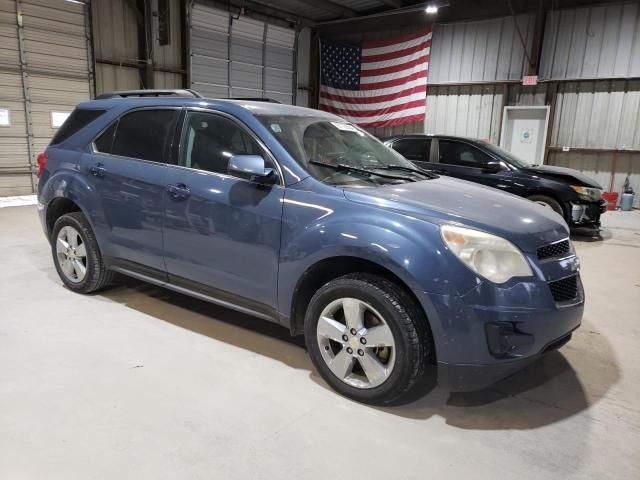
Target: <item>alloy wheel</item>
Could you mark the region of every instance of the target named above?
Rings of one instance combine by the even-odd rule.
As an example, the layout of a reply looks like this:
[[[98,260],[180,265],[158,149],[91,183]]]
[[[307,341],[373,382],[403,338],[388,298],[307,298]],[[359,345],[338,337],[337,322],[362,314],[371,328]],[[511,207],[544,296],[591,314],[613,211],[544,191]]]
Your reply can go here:
[[[369,304],[356,298],[340,298],[329,303],[322,312],[318,321],[316,330],[317,340],[323,359],[334,375],[347,384],[357,388],[367,389],[377,387],[386,381],[393,369],[395,361],[395,341],[391,330],[381,314]]]
[[[86,275],[87,269],[87,257],[86,248],[81,236],[77,230],[70,226],[64,226],[58,233],[56,240],[56,244],[57,260],[61,270],[67,279],[74,283],[82,282]]]

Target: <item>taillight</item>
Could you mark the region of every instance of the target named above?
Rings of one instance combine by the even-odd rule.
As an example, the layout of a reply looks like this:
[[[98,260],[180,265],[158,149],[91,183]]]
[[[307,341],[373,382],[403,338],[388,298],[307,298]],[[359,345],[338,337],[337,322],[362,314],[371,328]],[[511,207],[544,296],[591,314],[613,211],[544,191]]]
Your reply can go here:
[[[46,166],[48,159],[47,153],[45,152],[41,152],[37,157],[37,162],[38,166],[37,177],[40,178]]]

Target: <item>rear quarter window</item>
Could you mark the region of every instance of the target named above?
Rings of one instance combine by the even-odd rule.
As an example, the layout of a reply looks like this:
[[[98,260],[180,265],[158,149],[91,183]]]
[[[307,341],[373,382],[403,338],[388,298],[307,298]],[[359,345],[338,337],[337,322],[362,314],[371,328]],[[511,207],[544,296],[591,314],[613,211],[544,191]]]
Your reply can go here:
[[[51,145],[55,145],[64,141],[76,133],[107,111],[103,109],[84,109],[76,108],[58,130],[51,141]]]

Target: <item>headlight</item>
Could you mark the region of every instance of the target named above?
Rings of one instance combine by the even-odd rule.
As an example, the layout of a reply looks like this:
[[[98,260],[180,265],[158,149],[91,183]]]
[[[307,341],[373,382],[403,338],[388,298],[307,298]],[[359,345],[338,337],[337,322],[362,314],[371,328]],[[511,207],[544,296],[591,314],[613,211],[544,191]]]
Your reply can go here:
[[[601,189],[581,186],[572,186],[571,187],[578,195],[582,200],[591,201],[598,201],[601,199],[602,191]]]
[[[468,267],[477,274],[495,283],[503,283],[513,277],[533,275],[531,268],[520,250],[508,241],[500,237],[476,230],[443,224],[440,229],[442,238],[451,251]]]

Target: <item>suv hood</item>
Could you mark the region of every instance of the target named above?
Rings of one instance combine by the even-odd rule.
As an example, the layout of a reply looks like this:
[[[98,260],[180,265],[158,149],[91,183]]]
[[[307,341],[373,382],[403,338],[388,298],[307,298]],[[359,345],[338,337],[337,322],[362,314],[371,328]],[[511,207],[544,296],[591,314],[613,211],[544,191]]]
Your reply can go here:
[[[588,187],[602,189],[602,188],[597,182],[581,172],[570,168],[544,165],[521,168],[521,170],[529,173],[536,174],[543,177],[573,185],[585,186]]]
[[[441,177],[437,179],[379,187],[345,188],[344,193],[348,200],[404,213],[438,224],[447,223],[456,223],[500,236],[519,246],[524,252],[535,252],[539,246],[566,238],[569,234],[567,225],[561,217],[551,210],[528,200],[487,187],[473,183],[448,177]]]

